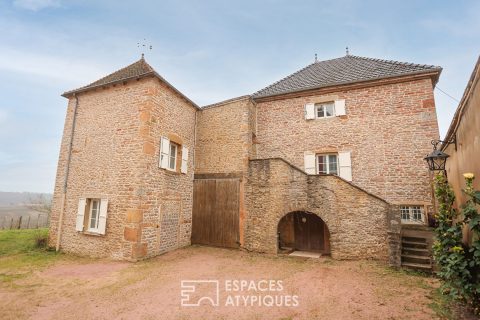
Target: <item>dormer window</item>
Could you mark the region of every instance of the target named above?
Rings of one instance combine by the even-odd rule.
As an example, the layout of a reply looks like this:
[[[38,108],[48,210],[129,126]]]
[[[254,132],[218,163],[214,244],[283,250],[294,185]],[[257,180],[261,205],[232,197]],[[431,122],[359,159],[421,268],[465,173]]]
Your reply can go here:
[[[316,118],[323,118],[334,117],[335,115],[335,111],[334,102],[330,102],[326,103],[321,103],[315,104],[315,112]]]

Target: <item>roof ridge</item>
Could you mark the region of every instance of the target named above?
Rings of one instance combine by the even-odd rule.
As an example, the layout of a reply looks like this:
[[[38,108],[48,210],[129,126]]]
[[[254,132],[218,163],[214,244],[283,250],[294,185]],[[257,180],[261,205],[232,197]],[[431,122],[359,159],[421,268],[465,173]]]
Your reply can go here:
[[[439,66],[424,64],[418,64],[409,62],[405,62],[396,60],[391,60],[375,58],[366,57],[354,55],[349,55],[345,57],[349,57],[356,58],[360,59],[367,60],[371,61],[384,62],[402,65],[410,66],[414,66],[428,68],[442,68]]]

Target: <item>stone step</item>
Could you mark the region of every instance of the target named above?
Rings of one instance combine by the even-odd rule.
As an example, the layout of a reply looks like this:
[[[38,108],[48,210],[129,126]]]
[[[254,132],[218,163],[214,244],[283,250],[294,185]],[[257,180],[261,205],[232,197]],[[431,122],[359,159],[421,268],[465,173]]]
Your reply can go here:
[[[422,243],[427,243],[427,240],[425,238],[421,237],[404,236],[402,237],[402,241],[406,241]]]
[[[412,248],[427,249],[427,243],[418,242],[412,241],[402,241],[402,247],[408,248]]]
[[[401,258],[402,263],[407,263],[424,264],[430,266],[430,257],[426,256],[412,255],[407,255],[403,254],[402,253]]]
[[[413,269],[425,271],[432,271],[432,269],[431,265],[422,264],[414,263],[402,262],[402,267],[409,268],[409,269]]]
[[[422,248],[414,248],[402,247],[402,254],[411,255],[426,256],[430,256],[430,252],[428,249]]]

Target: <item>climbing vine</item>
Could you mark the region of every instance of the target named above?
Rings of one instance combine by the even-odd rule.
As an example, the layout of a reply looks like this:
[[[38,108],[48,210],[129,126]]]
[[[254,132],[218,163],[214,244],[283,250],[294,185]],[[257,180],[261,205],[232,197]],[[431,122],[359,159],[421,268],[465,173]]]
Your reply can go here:
[[[436,216],[439,225],[435,228],[436,240],[433,247],[435,260],[439,268],[438,276],[443,280],[442,292],[457,300],[467,303],[476,313],[480,313],[480,216],[476,207],[480,204],[480,191],[475,191],[473,187],[474,174],[464,174],[466,187],[463,191],[467,197],[467,201],[463,206],[460,213],[453,206],[455,198],[454,193],[443,174],[435,176],[435,193],[440,206]],[[471,246],[463,243],[462,230],[471,230],[472,236]]]

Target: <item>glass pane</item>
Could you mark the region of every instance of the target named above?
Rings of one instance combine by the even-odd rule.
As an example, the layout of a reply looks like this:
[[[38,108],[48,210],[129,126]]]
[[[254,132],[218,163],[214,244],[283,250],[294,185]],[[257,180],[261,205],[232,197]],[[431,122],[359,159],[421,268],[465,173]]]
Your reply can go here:
[[[332,174],[337,174],[337,156],[335,155],[330,155],[328,156],[329,160],[329,173]]]
[[[324,117],[324,107],[322,105],[318,105],[320,106],[317,106],[317,117],[319,118]]]
[[[318,156],[318,173],[327,173],[327,169],[326,156]]]
[[[170,157],[169,168],[171,169],[175,169],[175,159],[176,161],[175,157]]]
[[[329,117],[334,115],[334,108],[333,104],[329,104],[324,106],[326,112],[326,116]]]
[[[90,219],[90,224],[89,228],[94,229],[98,228],[97,227],[98,211],[99,201],[97,200],[92,200],[92,207]]]

